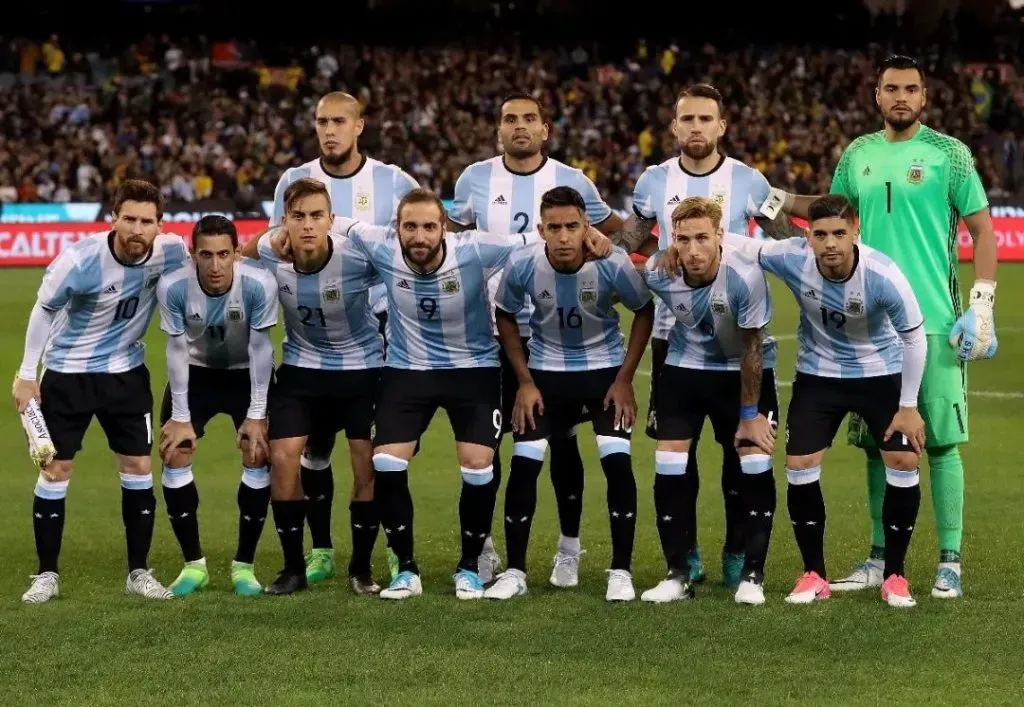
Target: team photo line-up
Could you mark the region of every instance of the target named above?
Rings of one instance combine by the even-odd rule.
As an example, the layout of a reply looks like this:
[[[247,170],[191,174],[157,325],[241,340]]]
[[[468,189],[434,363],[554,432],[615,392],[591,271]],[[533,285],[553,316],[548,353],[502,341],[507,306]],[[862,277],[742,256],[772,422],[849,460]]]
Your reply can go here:
[[[706,571],[697,535],[697,445],[707,417],[723,450],[722,484],[726,526],[721,578],[740,604],[764,604],[764,568],[777,505],[773,455],[780,419],[768,272],[792,291],[800,311],[796,373],[785,423],[786,503],[805,568],[786,601],[809,604],[839,590],[877,588],[890,606],[914,606],[903,565],[920,505],[919,458],[928,455],[939,548],[933,598],[962,597],[963,471],[957,446],[968,441],[965,362],[994,356],[995,241],[984,193],[967,146],[920,123],[928,94],[917,62],[897,55],[882,63],[875,94],[884,129],[858,138],[842,154],[829,195],[800,196],[773,189],[759,172],[718,150],[726,128],[719,91],[701,83],[680,93],[671,126],[681,154],[646,170],[635,184],[632,215],[624,221],[606,205],[588,176],[543,154],[548,132],[542,106],[531,95],[512,95],[501,104],[497,131],[501,155],[470,165],[458,179],[451,208],[402,170],[358,152],[362,108],[348,93],[328,93],[316,106],[320,157],[281,176],[269,230],[241,248],[231,220],[211,215],[197,222],[190,242],[160,232],[163,196],[147,181],[125,180],[114,195],[112,229],[78,241],[49,264],[36,297],[13,393],[39,471],[32,511],[39,566],[22,601],[41,604],[60,595],[58,565],[72,462],[95,415],[119,464],[128,564],[125,592],[159,600],[204,589],[211,579],[200,541],[192,460],[207,422],[218,413],[232,416],[241,457],[238,544],[230,575],[237,595],[289,594],[336,576],[332,528],[334,437],[345,430],[352,464],[350,589],[398,600],[423,593],[414,551],[408,467],[437,408],[447,411],[461,471],[459,554],[454,579],[456,597],[506,599],[527,594],[526,556],[542,464],[548,450],[561,532],[549,580],[557,588],[578,585],[583,472],[575,428],[592,424],[606,481],[612,552],[605,598],[620,602],[635,599],[631,568],[638,506],[629,439],[638,418],[655,441],[654,506],[667,574],[640,598],[654,603],[690,599]],[[869,557],[847,577],[829,581],[824,559],[825,506],[819,482],[823,458],[848,413],[848,439],[865,450],[872,528]],[[155,310],[166,337],[167,377],[159,418],[162,495],[186,564],[168,588],[147,567],[157,508],[151,465],[154,405],[142,340]],[[265,589],[256,578],[253,557],[269,510],[281,544],[284,568]],[[968,309],[962,309],[955,255],[957,224],[963,218],[975,241],[975,278]],[[501,478],[500,444],[507,433],[514,439],[504,503],[505,562],[494,547],[490,532]],[[633,378],[650,341],[653,364],[649,411],[639,418]],[[383,527],[391,579],[383,589],[374,582],[370,558]],[[270,334],[284,311],[282,358],[277,366]],[[628,337],[620,329],[618,303],[634,312]],[[754,218],[769,239],[741,236]],[[791,225],[790,216],[807,220],[807,231]],[[313,548],[303,550],[307,524]]]

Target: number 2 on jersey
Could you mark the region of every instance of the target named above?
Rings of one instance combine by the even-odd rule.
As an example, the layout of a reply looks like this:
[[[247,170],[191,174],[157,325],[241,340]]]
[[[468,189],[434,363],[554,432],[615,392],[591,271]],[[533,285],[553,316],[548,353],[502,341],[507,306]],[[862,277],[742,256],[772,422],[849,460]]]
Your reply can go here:
[[[518,229],[516,233],[522,233],[528,230],[530,218],[527,213],[521,211],[514,214],[513,221]]]
[[[300,304],[297,308],[301,316],[301,324],[308,326],[317,326],[326,327],[326,322],[324,312],[321,307],[312,308]]]

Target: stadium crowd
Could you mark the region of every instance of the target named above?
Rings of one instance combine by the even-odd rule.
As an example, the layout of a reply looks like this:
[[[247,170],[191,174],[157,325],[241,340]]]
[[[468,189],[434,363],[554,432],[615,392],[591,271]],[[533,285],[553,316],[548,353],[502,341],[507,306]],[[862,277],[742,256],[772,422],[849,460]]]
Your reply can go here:
[[[467,164],[495,154],[494,120],[501,97],[516,90],[529,90],[544,102],[553,131],[548,150],[557,158],[585,170],[611,205],[622,205],[643,169],[677,150],[669,128],[674,98],[682,84],[708,80],[723,91],[730,127],[725,140],[725,151],[762,171],[773,185],[798,193],[826,192],[837,158],[850,139],[879,126],[873,99],[874,65],[883,48],[877,45],[855,52],[797,47],[722,52],[714,47],[639,46],[617,62],[593,61],[584,47],[561,51],[477,51],[456,46],[406,50],[379,47],[315,46],[269,67],[245,44],[217,45],[201,39],[181,43],[152,35],[113,58],[62,48],[59,35],[42,42],[6,39],[0,42],[0,201],[106,201],[121,181],[132,176],[154,181],[174,200],[232,199],[243,209],[271,196],[282,171],[317,155],[312,114],[317,96],[335,89],[357,95],[365,107],[366,129],[359,142],[364,152],[399,165],[444,197],[451,197],[456,177]],[[1024,119],[1019,75],[990,68],[979,75],[947,53],[927,55],[931,84],[926,123],[971,145],[987,190],[994,197],[1024,194]]]

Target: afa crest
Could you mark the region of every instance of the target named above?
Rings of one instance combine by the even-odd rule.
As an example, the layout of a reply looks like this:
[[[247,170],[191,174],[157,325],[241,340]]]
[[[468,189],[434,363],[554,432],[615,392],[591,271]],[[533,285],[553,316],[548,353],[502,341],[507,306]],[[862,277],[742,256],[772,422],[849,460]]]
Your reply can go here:
[[[711,196],[711,200],[715,203],[720,207],[724,207],[726,196],[725,192],[720,190],[716,190]]]
[[[322,297],[325,302],[334,302],[339,301],[341,297],[340,290],[336,284],[328,284],[322,292]]]
[[[711,304],[711,311],[717,315],[725,315],[728,310],[724,296],[720,294],[716,294],[712,297]]]
[[[595,303],[597,300],[597,294],[596,289],[590,288],[584,288],[579,291],[579,300],[581,304],[586,305]]]
[[[440,284],[441,292],[449,295],[458,293],[460,290],[460,283],[458,279],[454,277],[452,277],[442,280]]]
[[[370,209],[371,202],[370,195],[364,192],[361,192],[356,195],[354,203],[355,209],[359,211],[366,211]]]
[[[914,165],[909,168],[907,179],[908,183],[915,185],[921,184],[924,176],[924,171],[922,165]]]
[[[864,308],[863,301],[859,295],[851,295],[849,299],[847,300],[846,305],[847,312],[851,315],[858,316],[864,313]]]
[[[227,317],[228,321],[235,322],[241,321],[242,317],[242,311],[238,308],[229,308],[227,312]]]

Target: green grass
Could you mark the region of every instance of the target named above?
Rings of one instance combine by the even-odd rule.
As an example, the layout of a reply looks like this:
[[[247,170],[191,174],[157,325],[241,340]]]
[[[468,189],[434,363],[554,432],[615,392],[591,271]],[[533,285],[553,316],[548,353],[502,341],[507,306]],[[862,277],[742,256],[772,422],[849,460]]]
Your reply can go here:
[[[18,601],[35,567],[30,508],[35,477],[14,412],[0,416],[0,518],[0,701],[4,704],[279,704],[400,702],[412,704],[522,703],[740,703],[918,704],[964,702],[1019,705],[1023,699],[1024,547],[1022,460],[1017,436],[1024,413],[1024,311],[1024,268],[1002,267],[996,318],[1001,340],[998,359],[971,366],[971,390],[1012,396],[975,395],[970,399],[972,442],[963,450],[967,476],[964,600],[943,603],[928,596],[937,557],[926,473],[922,513],[907,570],[920,605],[911,611],[890,610],[874,592],[837,596],[820,606],[792,607],[782,601],[801,569],[786,512],[781,448],[776,454],[780,509],[769,557],[765,607],[739,607],[718,583],[722,517],[717,448],[703,443],[700,535],[710,574],[695,603],[661,606],[607,604],[603,599],[609,550],[604,488],[591,431],[580,433],[587,469],[581,586],[573,591],[554,590],[545,581],[558,533],[549,481],[543,478],[530,558],[533,574],[528,597],[504,603],[457,602],[451,578],[457,554],[457,497],[460,481],[451,434],[443,415],[436,418],[411,469],[424,597],[398,604],[351,596],[340,579],[297,597],[242,600],[231,595],[228,569],[236,538],[235,494],[241,469],[227,419],[213,421],[194,462],[201,495],[201,529],[213,576],[211,586],[197,597],[157,604],[122,596],[125,562],[116,467],[97,424],[90,429],[70,488],[62,567],[62,597],[49,605],[24,607]],[[864,555],[869,538],[862,461],[840,438],[825,462],[823,482],[828,505],[827,556],[832,574],[843,573]],[[634,567],[637,591],[655,585],[664,570],[652,515],[653,444],[640,433],[633,445],[641,501]],[[21,356],[24,327],[41,271],[4,271],[0,299],[0,369],[13,372]],[[180,570],[180,556],[160,499],[151,564],[166,583]],[[335,465],[339,492],[334,525],[341,566],[347,558],[347,448],[340,442]],[[280,549],[268,522],[257,560],[259,577],[268,582],[279,567]],[[147,341],[157,400],[164,386],[163,338],[154,323]],[[773,282],[776,298],[775,334],[795,332],[794,300]],[[781,342],[780,378],[791,379],[796,342]],[[636,381],[642,408],[646,409],[646,377]],[[375,565],[381,575],[385,568],[380,540]],[[499,512],[495,528],[499,548],[503,545]]]

